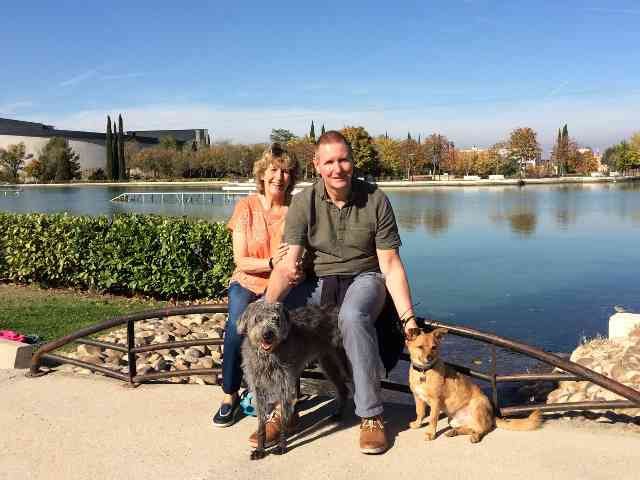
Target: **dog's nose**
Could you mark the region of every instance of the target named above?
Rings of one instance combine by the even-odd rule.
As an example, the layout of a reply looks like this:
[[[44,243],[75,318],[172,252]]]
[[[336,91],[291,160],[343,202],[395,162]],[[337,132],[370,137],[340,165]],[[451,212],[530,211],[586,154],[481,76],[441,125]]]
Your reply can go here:
[[[268,330],[264,332],[263,333],[262,337],[264,341],[269,342],[273,341],[273,340],[275,337],[274,331]]]

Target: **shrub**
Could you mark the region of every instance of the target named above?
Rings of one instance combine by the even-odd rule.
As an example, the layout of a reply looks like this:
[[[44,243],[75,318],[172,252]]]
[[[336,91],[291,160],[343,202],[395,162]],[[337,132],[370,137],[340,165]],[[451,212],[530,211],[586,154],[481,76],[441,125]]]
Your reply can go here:
[[[16,214],[0,213],[0,278],[26,283],[36,282],[52,286],[87,288],[128,294],[141,293],[161,298],[216,298],[223,294],[233,267],[232,245],[230,235],[224,224],[184,218],[163,217],[152,215],[118,215],[112,218],[104,216],[91,217],[62,214]]]

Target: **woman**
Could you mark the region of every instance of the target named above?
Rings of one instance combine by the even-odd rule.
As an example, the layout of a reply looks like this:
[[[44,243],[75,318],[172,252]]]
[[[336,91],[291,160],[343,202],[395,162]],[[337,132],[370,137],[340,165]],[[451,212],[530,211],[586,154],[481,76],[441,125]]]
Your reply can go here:
[[[224,339],[223,384],[224,399],[213,419],[214,426],[227,427],[235,422],[239,408],[238,392],[242,378],[240,351],[242,337],[237,333],[236,324],[248,304],[256,300],[266,289],[271,271],[287,252],[287,245],[281,245],[285,217],[299,170],[297,161],[276,143],[271,146],[254,165],[253,170],[256,181],[257,193],[239,201],[227,226],[232,230],[234,260],[236,268],[232,275],[228,291],[229,303],[229,311]]]

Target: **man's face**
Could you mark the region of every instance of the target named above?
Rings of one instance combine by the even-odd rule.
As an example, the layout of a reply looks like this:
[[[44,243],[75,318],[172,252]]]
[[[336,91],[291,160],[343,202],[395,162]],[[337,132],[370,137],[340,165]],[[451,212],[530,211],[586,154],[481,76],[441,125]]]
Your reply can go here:
[[[340,142],[321,144],[317,150],[314,159],[314,165],[318,173],[322,178],[326,187],[335,190],[342,190],[350,187],[353,170],[353,164],[349,157],[349,151],[346,145]]]

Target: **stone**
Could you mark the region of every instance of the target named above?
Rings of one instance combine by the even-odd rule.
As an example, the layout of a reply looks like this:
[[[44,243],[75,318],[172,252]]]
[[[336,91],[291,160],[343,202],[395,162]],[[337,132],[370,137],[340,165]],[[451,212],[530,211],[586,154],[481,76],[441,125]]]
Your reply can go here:
[[[173,333],[177,341],[179,338],[177,337],[184,337],[190,333],[190,329],[182,325],[176,325],[175,330],[174,328]]]
[[[182,358],[178,358],[174,363],[174,366],[176,370],[187,370],[190,368],[190,364]]]
[[[156,334],[154,338],[154,343],[168,343],[170,340],[170,336],[166,333],[162,333],[160,334]]]
[[[33,346],[28,344],[4,339],[0,339],[0,369],[24,369],[29,368],[33,351]]]
[[[214,368],[214,360],[209,357],[205,357],[203,358],[198,359],[198,362],[192,367],[196,368],[209,369]]]
[[[221,313],[217,313],[213,315],[211,319],[215,322],[219,324],[225,324],[227,320],[227,314]]]
[[[197,347],[189,347],[185,352],[185,358],[191,357],[196,359],[202,357],[204,354],[204,348],[202,351],[199,349],[203,347],[199,347],[195,346]]]
[[[99,356],[103,351],[104,350],[100,347],[95,346],[91,345],[79,345],[76,350],[79,355],[88,356]]]
[[[87,363],[98,364],[104,363],[102,362],[102,358],[98,355],[77,354],[77,358],[80,360]]]

